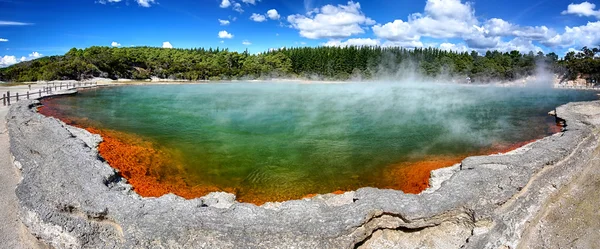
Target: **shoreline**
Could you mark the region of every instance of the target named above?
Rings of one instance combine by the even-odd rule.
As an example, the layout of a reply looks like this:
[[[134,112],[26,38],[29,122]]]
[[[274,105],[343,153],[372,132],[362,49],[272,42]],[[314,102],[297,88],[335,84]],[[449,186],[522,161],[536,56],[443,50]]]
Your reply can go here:
[[[436,190],[418,195],[406,195],[399,191],[364,188],[338,195],[319,195],[312,198],[258,206],[236,202],[231,194],[213,193],[198,199],[186,200],[170,195],[157,198],[141,198],[105,163],[98,160],[96,148],[98,137],[37,113],[32,108],[36,101],[22,101],[13,106],[8,124],[11,137],[11,152],[24,177],[17,190],[17,195],[21,201],[21,219],[34,234],[50,245],[85,245],[129,247],[149,245],[158,241],[159,245],[204,246],[284,247],[294,245],[302,247],[349,247],[368,244],[372,245],[391,231],[381,230],[377,227],[417,229],[439,234],[439,238],[421,237],[422,240],[444,240],[449,247],[462,245],[472,248],[515,244],[519,237],[514,224],[526,219],[518,215],[532,216],[536,210],[527,210],[526,214],[496,213],[497,203],[505,211],[518,204],[536,207],[552,193],[538,193],[544,188],[536,186],[551,183],[561,187],[569,177],[539,181],[541,174],[558,168],[572,177],[586,162],[591,153],[587,148],[596,147],[594,127],[599,123],[580,113],[577,108],[596,110],[600,114],[600,101],[568,104],[557,108],[557,114],[569,123],[567,131],[540,140],[507,154],[469,157],[464,160]],[[154,227],[150,225],[157,221],[152,214],[161,214],[165,227]],[[83,236],[84,232],[76,224],[96,230],[92,235]],[[46,141],[36,141],[38,136],[50,133]],[[516,215],[515,219],[499,219],[507,215]],[[66,151],[55,151],[56,145],[61,145]],[[111,224],[97,223],[98,218],[106,220]],[[175,228],[180,232],[168,232],[164,229]],[[574,167],[555,167],[567,163]],[[449,231],[456,231],[454,235],[442,235]],[[524,200],[518,196],[531,196]],[[274,242],[265,238],[278,238]],[[45,167],[35,167],[42,162]],[[40,193],[47,196],[40,200]],[[188,217],[182,221],[176,217]],[[315,220],[307,217],[322,217]],[[409,235],[400,229],[400,234]],[[243,227],[254,227],[249,231]]]
[[[76,127],[101,137],[102,141],[98,146],[98,155],[106,160],[107,164],[119,172],[120,176],[125,178],[136,193],[143,197],[159,197],[171,193],[189,200],[206,196],[211,193],[222,192],[236,195],[236,200],[242,203],[249,203],[261,206],[267,203],[277,203],[328,194],[341,194],[355,191],[360,188],[369,187],[384,189],[398,190],[408,194],[420,194],[428,191],[431,187],[431,176],[433,171],[451,167],[468,157],[473,156],[504,154],[536,141],[544,136],[531,140],[517,142],[513,144],[495,145],[489,148],[484,148],[477,153],[452,156],[444,155],[432,155],[418,160],[393,163],[381,167],[386,184],[381,184],[373,186],[357,186],[353,188],[338,188],[326,193],[306,193],[298,195],[283,195],[267,196],[249,191],[240,197],[237,187],[221,187],[210,185],[197,185],[189,182],[175,174],[165,176],[151,172],[157,172],[157,163],[164,163],[163,167],[175,163],[175,161],[170,154],[160,150],[153,144],[134,134],[129,134],[119,131],[99,128],[92,125],[86,125],[84,121],[61,115],[58,109],[49,105],[46,98],[52,98],[56,96],[50,96],[41,100],[41,106],[37,107],[38,113],[48,117],[53,117],[68,125]],[[170,171],[180,171],[179,167],[175,167]]]

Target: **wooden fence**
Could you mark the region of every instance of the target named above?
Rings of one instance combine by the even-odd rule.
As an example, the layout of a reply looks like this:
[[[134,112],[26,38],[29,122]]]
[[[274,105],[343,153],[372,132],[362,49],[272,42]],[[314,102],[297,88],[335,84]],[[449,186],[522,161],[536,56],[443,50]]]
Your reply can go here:
[[[32,97],[37,97],[39,98],[43,96],[51,95],[54,91],[58,91],[63,89],[67,90],[70,89],[74,89],[78,87],[91,86],[98,84],[94,82],[86,82],[84,83],[80,82],[75,83],[62,83],[58,84],[54,83],[49,83],[41,89],[38,89],[38,91],[28,91],[25,93],[16,93],[11,95],[10,90],[3,94],[2,98],[0,98],[4,106],[11,106],[11,100],[15,102],[19,101],[21,99],[29,99]]]

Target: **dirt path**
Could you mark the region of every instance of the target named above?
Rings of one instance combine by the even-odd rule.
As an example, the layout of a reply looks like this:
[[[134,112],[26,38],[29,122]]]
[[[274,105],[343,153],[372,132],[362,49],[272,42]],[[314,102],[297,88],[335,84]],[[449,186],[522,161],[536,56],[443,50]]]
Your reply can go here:
[[[18,201],[15,190],[20,178],[18,170],[14,167],[12,158],[9,150],[10,142],[6,126],[6,115],[9,108],[0,101],[0,248],[15,249],[25,248],[23,249],[47,248],[42,244],[38,243],[38,240],[28,232],[26,228],[19,220],[17,214]],[[15,93],[24,94],[30,89],[27,85],[7,87],[0,86],[0,96],[10,90],[12,97]],[[36,92],[46,85],[31,85],[31,92]]]
[[[19,220],[17,216],[17,209],[18,201],[15,193],[15,189],[20,178],[17,169],[13,166],[13,162],[9,150],[9,136],[6,127],[6,115],[8,111],[8,107],[4,106],[0,102],[0,173],[0,201],[0,235],[0,244],[4,248],[43,248],[35,243],[38,241],[30,234]],[[12,92],[24,93],[29,89],[25,86],[18,86],[16,87],[0,87],[0,92],[5,92],[9,90]]]

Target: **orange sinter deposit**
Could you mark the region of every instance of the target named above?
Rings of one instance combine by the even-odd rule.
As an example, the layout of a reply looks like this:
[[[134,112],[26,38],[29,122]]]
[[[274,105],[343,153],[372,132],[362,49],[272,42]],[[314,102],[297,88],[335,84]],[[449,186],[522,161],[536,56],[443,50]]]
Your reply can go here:
[[[405,162],[389,166],[386,170],[386,173],[382,175],[385,177],[383,182],[392,183],[388,186],[380,186],[380,188],[398,189],[405,193],[418,194],[428,188],[431,171],[442,168],[451,166],[460,162],[467,156],[433,156],[419,161],[409,162]]]

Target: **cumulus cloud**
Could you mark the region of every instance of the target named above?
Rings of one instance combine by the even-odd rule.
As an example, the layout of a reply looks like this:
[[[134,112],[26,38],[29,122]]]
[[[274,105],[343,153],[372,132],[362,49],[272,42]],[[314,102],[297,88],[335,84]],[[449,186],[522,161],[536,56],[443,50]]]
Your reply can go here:
[[[29,58],[27,59],[35,59],[39,58],[43,56],[42,54],[37,52],[32,52],[34,53],[29,54]]]
[[[146,7],[150,7],[152,3],[153,5],[155,2],[155,0],[136,0],[139,6]]]
[[[417,41],[423,36],[435,38],[450,38],[459,37],[473,32],[474,26],[479,23],[475,15],[475,11],[469,3],[463,3],[459,0],[428,0],[423,13],[415,13],[409,16],[407,22],[399,19],[382,25],[380,24],[373,26],[373,30],[376,36],[382,38],[392,41],[402,41],[406,42]]]
[[[580,16],[587,16],[585,17],[593,16],[597,18],[600,18],[600,11],[596,10],[595,11],[596,5],[594,4],[586,1],[579,4],[577,4],[573,3],[569,4],[567,10],[563,11],[561,14],[565,15],[570,14],[572,14]]]
[[[461,52],[465,52],[469,51],[468,47],[463,44],[444,43],[441,43],[439,46],[440,49],[448,51]]]
[[[218,33],[218,37],[222,39],[231,39],[235,36],[233,34],[226,32],[228,31],[223,30]]]
[[[459,0],[427,0],[423,13],[410,14],[406,20],[398,19],[388,23],[373,25],[372,30],[377,38],[387,40],[382,44],[392,44],[417,47],[422,46],[421,38],[425,37],[444,40],[449,39],[460,39],[465,42],[458,45],[446,42],[440,44],[440,48],[448,50],[464,51],[468,49],[482,50],[489,49],[505,50],[512,49],[523,51],[530,49],[534,51],[540,51],[540,47],[535,45],[533,41],[549,44],[548,40],[556,36],[557,32],[545,26],[522,26],[508,22],[499,18],[492,18],[480,21],[476,16],[474,8],[470,3]]]
[[[353,38],[351,39],[347,39],[346,41],[338,40],[331,40],[327,42],[322,44],[324,46],[334,46],[338,47],[357,46],[380,46],[382,42],[378,39],[364,38]]]
[[[32,53],[27,56],[28,57],[23,56],[20,58],[15,57],[17,56],[11,55],[7,55],[0,57],[0,67],[6,67],[17,63],[35,59],[39,58],[43,56],[44,55],[38,52],[32,52]]]
[[[276,20],[280,19],[280,15],[276,9],[272,9],[267,11],[267,15],[270,19],[275,20]]]
[[[234,3],[233,6],[233,10],[240,13],[243,13],[244,11],[241,6],[242,5],[238,3]]]
[[[6,56],[0,57],[0,67],[6,67],[17,63],[18,62],[16,57],[14,56],[4,55]]]
[[[298,30],[301,37],[312,39],[328,39],[323,45],[332,46],[368,45],[393,46],[400,46],[410,48],[428,46],[433,45],[445,50],[462,51],[474,50],[481,53],[487,50],[498,50],[504,52],[515,50],[523,52],[535,51],[542,51],[542,45],[550,48],[595,47],[600,43],[600,21],[592,21],[580,26],[568,26],[561,30],[557,30],[544,25],[536,26],[524,26],[498,18],[482,18],[477,16],[473,4],[467,0],[427,0],[422,12],[411,14],[404,18],[398,18],[389,22],[377,24],[363,13],[358,2],[349,1],[346,5],[327,5],[312,9],[313,0],[303,0],[308,13],[287,16],[289,27]],[[561,14],[600,18],[600,12],[595,3],[586,2],[569,4]],[[363,33],[371,26],[374,38],[352,38]],[[423,44],[422,39],[426,39],[432,44]],[[269,11],[266,16],[271,18]]]
[[[379,24],[372,27],[374,33],[377,37],[393,41],[413,41],[418,40],[422,37],[418,33],[414,31],[410,23],[399,20],[395,20],[395,21],[381,25]]]
[[[173,48],[172,44],[168,41],[164,42],[163,41],[162,48],[166,48],[170,49]]]
[[[231,6],[231,2],[228,0],[222,0],[221,4],[218,6],[221,8],[227,8]]]
[[[552,30],[545,26],[527,26],[523,27],[515,24],[510,23],[502,19],[497,18],[493,18],[486,21],[481,27],[475,26],[476,30],[488,37],[491,36],[495,37],[502,36],[510,36],[526,38],[536,40],[545,40],[557,34]]]
[[[382,45],[384,47],[395,47],[414,48],[419,48],[424,47],[424,45],[421,41],[417,40],[410,41],[388,41],[390,40],[383,42]]]
[[[557,34],[554,36],[541,43],[551,47],[558,47],[581,46],[597,46],[600,42],[600,21],[595,22],[589,22],[585,25],[574,27],[565,27],[565,31],[561,34]]]
[[[263,22],[267,20],[265,16],[261,14],[253,13],[250,18],[252,21],[259,22]]]
[[[9,40],[4,38],[0,38],[0,42],[8,42]]]
[[[501,41],[495,49],[496,49],[501,52],[508,52],[516,50],[522,52],[522,53],[526,53],[531,51],[536,52],[542,51],[543,52],[542,48],[533,44],[532,40],[524,38],[518,37],[506,42]]]
[[[260,0],[243,0],[241,1],[247,4],[251,4],[254,5],[257,3],[255,2],[260,2]]]
[[[121,44],[117,42],[113,41],[111,44],[112,47],[117,47],[121,46]]]
[[[311,39],[319,39],[323,38],[338,39],[349,37],[353,35],[365,33],[365,31],[361,25],[365,25],[369,26],[375,24],[375,21],[365,16],[361,9],[360,3],[350,1],[345,5],[327,5],[303,15],[298,14],[288,16],[287,20],[291,25],[292,28],[299,30],[299,34],[303,37]]]
[[[224,20],[218,19],[219,22],[221,26],[225,26],[230,24],[230,21],[228,20]]]
[[[245,40],[241,43],[244,45],[248,46],[252,44],[250,41],[246,40]]]

